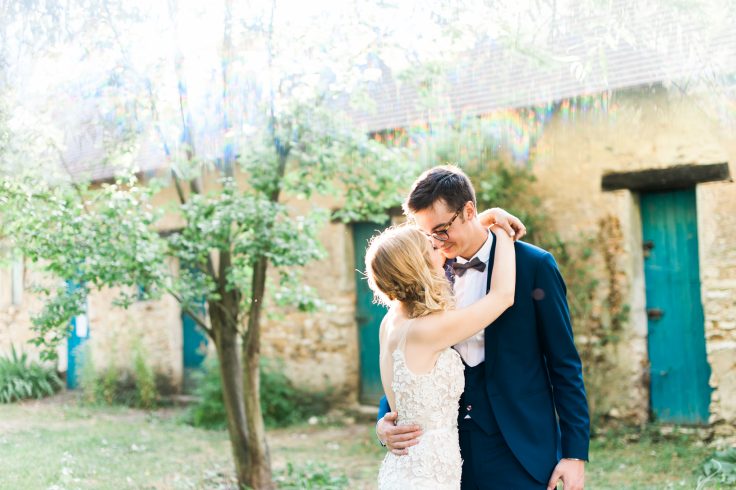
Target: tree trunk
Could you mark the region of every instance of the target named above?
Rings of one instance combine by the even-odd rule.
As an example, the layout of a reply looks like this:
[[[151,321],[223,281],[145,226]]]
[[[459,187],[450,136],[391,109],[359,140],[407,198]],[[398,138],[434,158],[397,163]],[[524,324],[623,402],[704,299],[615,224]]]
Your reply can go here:
[[[248,453],[250,445],[243,401],[241,364],[238,353],[237,330],[234,325],[230,325],[216,309],[211,307],[210,312],[214,340],[219,361],[223,393],[223,399],[226,410],[228,428],[238,484],[241,489],[251,485],[250,467]]]
[[[266,437],[265,427],[260,399],[260,318],[265,286],[267,259],[263,257],[255,264],[252,287],[252,302],[249,313],[248,326],[243,345],[243,388],[248,432],[250,436],[250,444],[248,454],[253,488],[268,490],[275,488],[272,478],[271,462]]]

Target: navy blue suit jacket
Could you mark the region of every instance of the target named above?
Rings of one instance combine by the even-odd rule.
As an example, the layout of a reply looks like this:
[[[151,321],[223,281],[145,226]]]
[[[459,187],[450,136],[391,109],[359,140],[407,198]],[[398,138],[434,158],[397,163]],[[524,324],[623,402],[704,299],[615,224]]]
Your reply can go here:
[[[588,459],[590,424],[580,358],[573,341],[573,335],[566,295],[566,287],[553,256],[548,252],[518,240],[515,244],[517,273],[514,305],[485,329],[486,390],[499,426],[509,447],[528,472],[537,480],[545,483],[561,457]],[[390,410],[385,396],[380,403],[378,419]],[[495,239],[489,261],[489,282],[492,271],[495,249]]]

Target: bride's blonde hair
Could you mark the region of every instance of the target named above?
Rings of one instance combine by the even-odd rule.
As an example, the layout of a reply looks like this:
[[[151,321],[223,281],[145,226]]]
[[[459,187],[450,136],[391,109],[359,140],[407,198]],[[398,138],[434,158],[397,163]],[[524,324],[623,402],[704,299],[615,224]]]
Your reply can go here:
[[[371,239],[366,254],[366,267],[368,282],[377,302],[388,305],[390,301],[397,300],[404,304],[411,318],[424,316],[433,312],[446,310],[454,307],[454,298],[446,276],[432,265],[431,245],[427,237],[417,229],[407,225],[400,225],[388,229]]]

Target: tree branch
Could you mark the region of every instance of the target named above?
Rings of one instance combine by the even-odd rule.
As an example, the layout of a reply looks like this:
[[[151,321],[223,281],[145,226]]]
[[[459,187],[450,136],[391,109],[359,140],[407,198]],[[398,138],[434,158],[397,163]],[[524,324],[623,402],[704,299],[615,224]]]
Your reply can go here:
[[[230,106],[229,91],[229,65],[233,50],[232,41],[232,0],[225,0],[224,5],[223,51],[222,60],[222,93],[223,115],[223,134],[225,139],[223,161],[223,170],[226,177],[233,177],[232,159],[233,153],[232,137],[230,134],[232,123],[231,119],[232,111]]]
[[[84,209],[86,214],[91,214],[86,204],[82,190],[78,183],[76,181],[73,174],[60,149],[55,145],[53,145],[54,149],[56,150],[63,167],[67,173],[70,179],[71,183],[77,194]]]
[[[182,308],[182,310],[192,318],[198,326],[204,330],[210,338],[214,339],[214,335],[212,330],[200,316],[192,311],[191,308],[185,306],[182,298],[172,290],[169,288],[167,288],[167,292],[173,296],[179,303]]]

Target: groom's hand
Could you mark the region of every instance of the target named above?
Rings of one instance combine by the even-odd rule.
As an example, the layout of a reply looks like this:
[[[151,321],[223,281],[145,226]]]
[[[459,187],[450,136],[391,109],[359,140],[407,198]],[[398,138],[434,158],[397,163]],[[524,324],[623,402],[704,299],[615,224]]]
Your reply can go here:
[[[408,425],[396,426],[395,424],[398,416],[397,412],[389,412],[377,423],[376,430],[379,439],[388,447],[390,451],[396,455],[403,455],[408,454],[408,448],[419,443],[419,436],[422,434],[421,427],[417,425]]]
[[[561,479],[563,483],[563,490],[583,490],[584,486],[584,461],[575,459],[562,459],[556,466],[548,483],[547,490],[555,490],[558,482]]]

